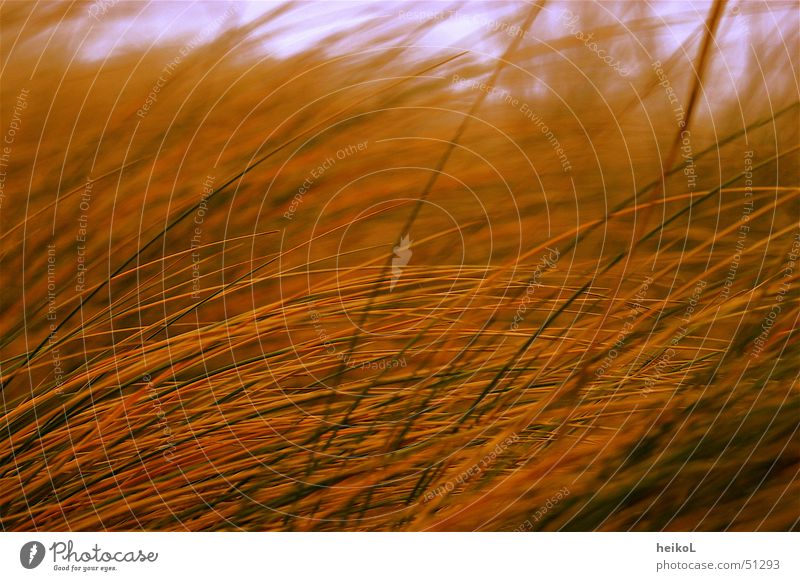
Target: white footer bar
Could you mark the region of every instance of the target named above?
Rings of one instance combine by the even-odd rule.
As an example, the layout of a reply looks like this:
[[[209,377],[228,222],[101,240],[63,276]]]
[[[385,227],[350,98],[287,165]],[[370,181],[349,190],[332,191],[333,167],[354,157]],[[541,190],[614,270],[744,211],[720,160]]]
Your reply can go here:
[[[798,536],[792,533],[1,533],[0,538],[0,579],[96,579],[115,580],[190,579],[306,579],[324,581],[373,581],[435,579],[464,581],[473,580],[539,579],[548,576],[559,579],[605,579],[642,581],[648,579],[763,579],[767,580],[800,579]]]

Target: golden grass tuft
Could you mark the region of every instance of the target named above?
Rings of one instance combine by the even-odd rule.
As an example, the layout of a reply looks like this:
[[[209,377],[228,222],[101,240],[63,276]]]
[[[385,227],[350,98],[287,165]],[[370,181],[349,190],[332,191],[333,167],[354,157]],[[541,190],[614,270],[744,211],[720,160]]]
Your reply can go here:
[[[476,6],[434,4],[276,4],[255,20],[244,18],[245,5],[118,3],[93,20],[87,3],[2,3],[1,131],[8,137],[0,212],[0,524],[3,530],[795,530],[800,518],[797,336],[800,237],[798,15],[794,4],[716,2],[669,11],[660,3],[510,3]],[[201,17],[219,20],[200,40],[147,33],[147,44],[112,44],[143,27]],[[326,37],[291,53],[267,54],[301,31],[315,9],[337,25]],[[452,42],[424,12],[453,9],[462,21],[483,23]],[[585,33],[631,72],[618,75],[576,33]],[[148,110],[142,111],[159,77],[167,76]],[[566,26],[567,8],[579,18]]]

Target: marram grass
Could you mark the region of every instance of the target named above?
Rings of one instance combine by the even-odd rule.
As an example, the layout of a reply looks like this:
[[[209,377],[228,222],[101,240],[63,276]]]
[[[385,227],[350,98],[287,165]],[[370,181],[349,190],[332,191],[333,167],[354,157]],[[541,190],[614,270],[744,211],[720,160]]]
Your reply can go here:
[[[800,517],[797,325],[800,260],[798,13],[793,3],[660,3],[273,4],[253,21],[245,4],[7,3],[0,6],[2,32],[0,244],[0,522],[3,530],[493,530],[796,530]],[[192,17],[208,24],[203,33],[183,37],[159,32]],[[320,38],[277,53],[308,29]],[[308,25],[313,16],[337,24],[325,34]]]

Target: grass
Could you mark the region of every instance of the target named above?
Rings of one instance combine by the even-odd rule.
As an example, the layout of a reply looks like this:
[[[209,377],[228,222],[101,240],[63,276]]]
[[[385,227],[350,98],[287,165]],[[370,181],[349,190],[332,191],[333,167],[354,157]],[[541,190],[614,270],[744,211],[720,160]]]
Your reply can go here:
[[[95,20],[84,3],[0,5],[2,76],[3,185],[0,210],[0,522],[3,530],[498,530],[640,530],[797,530],[800,511],[796,336],[799,240],[797,14],[792,4],[716,2],[673,10],[662,4],[498,3],[489,8],[453,5],[463,21],[482,22],[449,42],[424,4],[276,4],[252,22],[241,5],[201,39],[146,36],[148,43],[111,45],[152,23],[222,15],[219,6],[119,3]],[[340,24],[326,38],[290,53],[265,54],[301,30],[299,17],[311,10],[329,10],[323,20]],[[576,27],[633,72],[620,76],[560,20],[565,7],[579,16]],[[407,234],[411,242],[406,261],[396,248]],[[160,75],[163,87],[143,110]]]

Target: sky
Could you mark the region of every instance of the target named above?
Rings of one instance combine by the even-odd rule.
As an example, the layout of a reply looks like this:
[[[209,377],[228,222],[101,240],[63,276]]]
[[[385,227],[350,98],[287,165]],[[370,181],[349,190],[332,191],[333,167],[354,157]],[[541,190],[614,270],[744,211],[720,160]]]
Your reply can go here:
[[[514,30],[507,27],[517,25],[524,2],[487,1],[455,2],[449,0],[417,2],[361,1],[342,1],[300,2],[270,24],[264,42],[264,56],[286,57],[317,45],[329,34],[345,29],[357,30],[359,25],[376,16],[385,19],[387,30],[391,26],[409,30],[426,23],[430,29],[421,41],[432,46],[457,47],[499,56],[512,38]],[[91,29],[81,54],[89,60],[101,59],[132,47],[145,48],[161,41],[187,41],[197,36],[210,39],[236,24],[250,22],[284,4],[276,1],[215,1],[169,0],[150,2],[98,0],[86,5],[87,21]],[[658,30],[658,41],[666,55],[680,48],[708,15],[712,2],[691,0],[650,2],[645,0],[634,4],[625,1],[605,2],[591,9],[593,15],[610,24],[620,15],[623,22],[632,16],[661,18],[671,23]],[[726,49],[727,64],[734,76],[741,73],[748,63],[749,43],[745,41],[751,33],[781,25],[782,13],[793,10],[792,3],[765,4],[732,0],[727,3],[721,30],[736,42]],[[565,28],[559,24],[560,15],[566,10],[580,12],[582,1],[547,2],[528,37],[543,40],[564,36]],[[589,33],[593,24],[584,22],[582,26]],[[750,15],[754,10],[760,13],[755,20]]]

